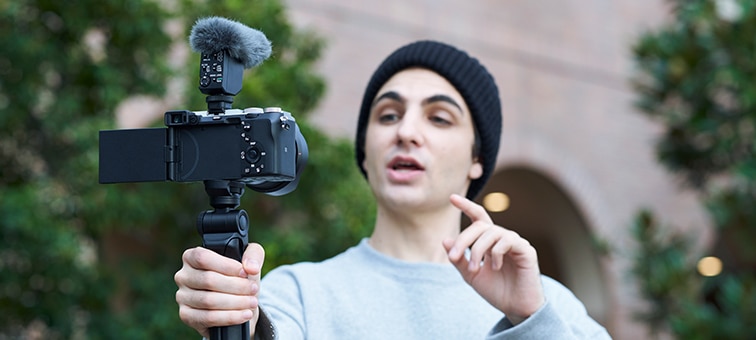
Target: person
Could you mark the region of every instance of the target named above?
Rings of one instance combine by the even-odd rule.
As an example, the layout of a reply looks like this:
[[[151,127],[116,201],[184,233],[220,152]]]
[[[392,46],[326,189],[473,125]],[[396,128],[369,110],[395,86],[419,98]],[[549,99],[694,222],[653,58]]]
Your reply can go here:
[[[473,201],[493,172],[499,147],[502,121],[498,89],[492,76],[478,60],[458,48],[437,41],[421,40],[398,48],[381,63],[368,82],[361,105],[355,142],[357,164],[365,176],[376,200],[377,211],[372,235],[337,256],[318,263],[305,262],[276,268],[259,280],[265,252],[260,244],[250,243],[240,263],[199,247],[187,250],[182,256],[183,266],[175,275],[180,319],[207,338],[208,327],[239,324],[249,320],[252,326],[270,320],[276,339],[531,339],[610,338],[608,332],[588,315],[584,305],[563,285],[540,273],[536,250],[515,232],[495,224],[484,208]],[[462,213],[472,222],[462,229]]]

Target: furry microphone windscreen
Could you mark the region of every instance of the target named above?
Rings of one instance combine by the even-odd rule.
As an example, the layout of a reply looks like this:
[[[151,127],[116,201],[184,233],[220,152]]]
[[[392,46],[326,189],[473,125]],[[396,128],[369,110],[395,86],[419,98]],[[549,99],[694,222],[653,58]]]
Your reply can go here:
[[[238,60],[246,68],[251,68],[257,66],[270,56],[271,52],[271,43],[263,33],[258,30],[253,29],[236,21],[220,17],[209,17],[198,19],[191,31],[189,39],[191,48],[196,52],[204,54],[211,54],[222,51],[227,51],[231,57]]]

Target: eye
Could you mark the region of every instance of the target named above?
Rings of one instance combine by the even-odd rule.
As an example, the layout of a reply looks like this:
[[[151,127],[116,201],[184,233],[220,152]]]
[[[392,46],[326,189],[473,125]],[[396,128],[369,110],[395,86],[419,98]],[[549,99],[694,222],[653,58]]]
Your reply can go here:
[[[401,119],[400,111],[396,107],[389,105],[378,108],[377,113],[377,119],[379,123],[385,124],[389,124],[397,121]]]
[[[440,116],[431,116],[430,119],[431,122],[438,125],[451,125],[451,122],[448,120]]]
[[[444,109],[437,109],[432,111],[428,118],[433,124],[443,126],[448,126],[452,125],[454,121],[453,119],[453,115]]]
[[[395,122],[399,120],[399,116],[396,112],[392,112],[390,113],[383,113],[379,115],[378,120],[379,122],[384,123],[390,123]]]

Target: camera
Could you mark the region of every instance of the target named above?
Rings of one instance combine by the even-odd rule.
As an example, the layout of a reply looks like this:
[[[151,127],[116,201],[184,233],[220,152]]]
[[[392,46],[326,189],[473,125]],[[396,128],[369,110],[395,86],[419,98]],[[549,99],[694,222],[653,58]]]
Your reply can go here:
[[[240,91],[243,69],[239,62],[229,57],[227,52],[202,53],[200,61],[200,91],[207,95],[208,111],[196,111],[181,110],[164,112],[164,128],[109,130],[100,131],[99,167],[99,183],[112,183],[164,181],[186,182],[216,180],[240,181],[253,190],[276,196],[288,193],[295,189],[308,157],[307,145],[292,114],[277,107],[260,108],[232,109],[233,96]]]
[[[271,44],[263,34],[240,23],[219,17],[198,19],[189,36],[192,49],[200,53],[199,90],[206,95],[207,111],[180,110],[164,112],[164,128],[109,130],[99,131],[99,183],[110,183],[165,181],[184,182],[203,181],[211,206],[215,209],[201,212],[197,218],[197,230],[202,238],[202,246],[239,262],[248,244],[249,230],[249,215],[243,210],[238,210],[245,187],[274,196],[287,194],[295,189],[308,157],[308,147],[293,116],[279,107],[232,109],[233,97],[241,91],[244,68],[254,67],[271,55]],[[250,326],[248,321],[238,325],[209,328],[210,340],[250,339]],[[262,320],[257,325],[256,335],[272,335]]]
[[[163,181],[187,182],[210,180],[234,180],[241,181],[254,190],[271,194],[285,194],[292,190],[280,191],[296,180],[307,158],[307,145],[292,115],[278,108],[249,108],[242,110],[228,110],[220,115],[188,111],[167,111],[164,116],[165,128],[118,130],[100,131],[100,183]]]

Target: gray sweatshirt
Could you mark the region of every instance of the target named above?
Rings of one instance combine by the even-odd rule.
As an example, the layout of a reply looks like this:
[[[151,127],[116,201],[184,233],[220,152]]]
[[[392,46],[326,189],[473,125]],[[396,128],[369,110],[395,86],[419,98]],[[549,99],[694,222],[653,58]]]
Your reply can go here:
[[[371,248],[365,239],[357,245],[330,259],[317,263],[302,263],[278,267],[264,277],[261,284],[260,304],[274,326],[277,339],[287,340],[298,339],[610,339],[609,333],[588,315],[583,305],[567,288],[545,275],[542,280],[547,303],[533,315],[517,326],[513,326],[501,311],[497,310],[475,292],[462,278],[452,264],[406,262],[383,255]]]

